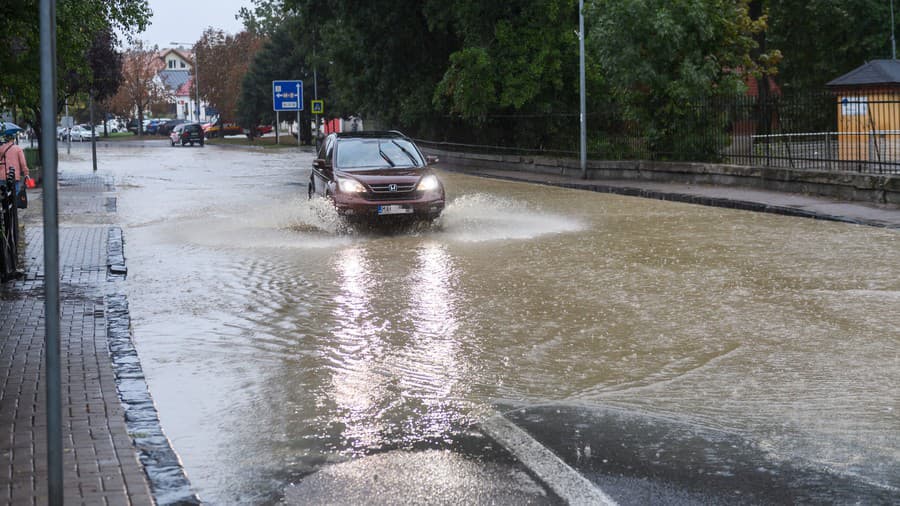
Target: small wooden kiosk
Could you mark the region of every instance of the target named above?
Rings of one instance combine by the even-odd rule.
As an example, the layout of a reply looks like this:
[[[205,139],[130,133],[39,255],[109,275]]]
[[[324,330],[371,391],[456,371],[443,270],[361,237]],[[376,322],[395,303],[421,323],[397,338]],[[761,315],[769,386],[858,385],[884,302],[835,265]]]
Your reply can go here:
[[[837,96],[837,109],[838,153],[839,160],[881,162],[900,161],[900,60],[873,60],[826,84],[827,88]]]

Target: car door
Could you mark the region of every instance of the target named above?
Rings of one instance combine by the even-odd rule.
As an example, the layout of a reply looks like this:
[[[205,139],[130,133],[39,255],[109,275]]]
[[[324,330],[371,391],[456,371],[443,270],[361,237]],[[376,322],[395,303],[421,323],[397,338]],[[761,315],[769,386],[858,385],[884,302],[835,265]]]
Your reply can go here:
[[[328,184],[333,178],[333,157],[335,141],[335,136],[332,134],[326,138],[321,147],[313,166],[310,182],[310,194],[322,195],[326,195]]]

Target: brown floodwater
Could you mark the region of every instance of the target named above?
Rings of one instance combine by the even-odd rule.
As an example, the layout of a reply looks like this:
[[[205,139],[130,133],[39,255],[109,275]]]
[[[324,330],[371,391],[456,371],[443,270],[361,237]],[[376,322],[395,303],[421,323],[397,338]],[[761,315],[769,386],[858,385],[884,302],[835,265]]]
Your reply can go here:
[[[289,150],[249,152],[208,146],[204,148],[124,147],[102,149],[102,168],[115,176],[129,272],[127,283],[135,340],[163,426],[201,497],[214,503],[262,502],[323,463],[343,461],[381,449],[452,443],[499,404],[613,406],[743,435],[776,459],[798,460],[897,491],[900,480],[900,233],[883,229],[499,181],[442,172],[450,202],[442,218],[432,226],[391,233],[349,230],[324,202],[305,199],[311,154]],[[85,158],[74,155],[61,170],[89,170]]]

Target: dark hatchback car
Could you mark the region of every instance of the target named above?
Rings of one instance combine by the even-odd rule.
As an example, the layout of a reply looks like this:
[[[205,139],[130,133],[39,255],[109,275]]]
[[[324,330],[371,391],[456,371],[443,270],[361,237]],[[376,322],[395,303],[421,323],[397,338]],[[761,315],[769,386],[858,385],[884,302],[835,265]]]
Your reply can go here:
[[[174,120],[170,120],[160,124],[157,131],[158,135],[169,136],[174,128],[178,125],[188,123],[185,119],[175,119]]]
[[[443,185],[430,166],[438,161],[433,157],[424,157],[413,141],[399,132],[368,132],[334,133],[327,136],[321,144],[317,159],[313,163],[313,168],[309,185],[309,196],[324,196],[331,199],[340,214],[348,217],[366,219],[385,219],[401,217],[426,220],[432,220],[438,217],[444,209],[445,195]]]
[[[199,123],[184,123],[175,126],[169,135],[172,147],[179,143],[183,146],[188,144],[192,146],[196,143],[198,143],[200,147],[204,146],[204,133],[202,127]]]

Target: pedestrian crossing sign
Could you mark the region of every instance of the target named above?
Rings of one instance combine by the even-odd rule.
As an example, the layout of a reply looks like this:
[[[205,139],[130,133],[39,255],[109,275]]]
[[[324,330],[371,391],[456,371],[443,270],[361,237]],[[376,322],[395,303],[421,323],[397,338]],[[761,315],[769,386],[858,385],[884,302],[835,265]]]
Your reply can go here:
[[[324,100],[311,100],[311,110],[313,114],[323,114],[324,110]]]

